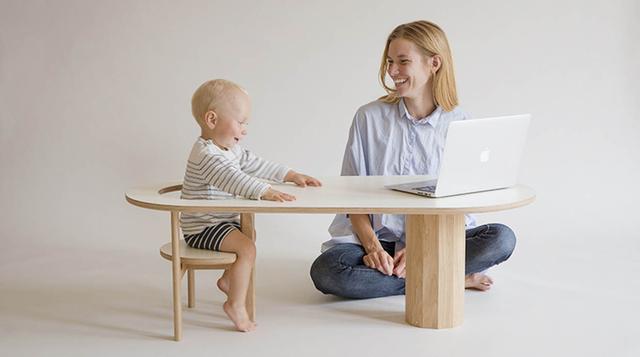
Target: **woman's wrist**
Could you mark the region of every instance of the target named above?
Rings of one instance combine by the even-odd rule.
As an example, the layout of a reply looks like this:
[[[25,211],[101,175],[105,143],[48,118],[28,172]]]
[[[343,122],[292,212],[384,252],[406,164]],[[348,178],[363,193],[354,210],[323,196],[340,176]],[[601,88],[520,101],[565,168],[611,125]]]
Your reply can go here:
[[[366,243],[361,241],[361,243],[367,255],[375,252],[378,251],[383,250],[382,246],[379,241],[375,237],[374,241],[366,242]]]
[[[368,215],[364,214],[351,214],[349,216],[354,234],[357,238],[367,254],[380,250],[382,247],[375,234],[371,225]]]

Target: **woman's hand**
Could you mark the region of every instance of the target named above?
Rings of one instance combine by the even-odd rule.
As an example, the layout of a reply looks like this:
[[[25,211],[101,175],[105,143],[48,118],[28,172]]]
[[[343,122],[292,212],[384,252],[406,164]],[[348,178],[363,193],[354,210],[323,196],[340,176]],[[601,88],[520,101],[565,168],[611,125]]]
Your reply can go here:
[[[400,278],[406,278],[406,248],[402,248],[404,249],[399,250],[394,254],[393,263],[394,263],[393,274],[399,277]]]
[[[322,185],[320,181],[310,176],[306,175],[290,170],[284,178],[284,182],[291,182],[301,187],[312,186],[318,187]]]
[[[260,198],[264,200],[275,201],[283,202],[288,201],[293,201],[297,198],[295,196],[269,188]]]
[[[366,266],[370,268],[375,269],[388,276],[392,275],[394,267],[394,260],[384,249],[381,249],[370,252],[363,257],[363,261]]]

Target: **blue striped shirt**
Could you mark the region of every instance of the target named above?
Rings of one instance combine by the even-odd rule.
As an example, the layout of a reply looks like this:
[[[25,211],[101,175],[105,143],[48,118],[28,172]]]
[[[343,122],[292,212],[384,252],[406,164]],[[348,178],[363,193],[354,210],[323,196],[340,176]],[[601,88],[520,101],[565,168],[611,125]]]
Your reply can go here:
[[[449,123],[456,120],[463,120],[469,117],[458,107],[448,113],[438,106],[428,117],[419,119],[413,118],[409,113],[402,99],[398,104],[385,103],[379,100],[364,105],[357,110],[351,126],[342,164],[342,176],[432,175],[437,177]],[[378,214],[371,215],[373,228],[379,239],[398,242],[403,247],[405,239],[404,215]],[[323,244],[322,251],[340,243],[361,243],[354,235],[349,218],[344,214],[337,214],[328,230],[332,238]],[[476,225],[473,217],[467,216],[467,228]]]

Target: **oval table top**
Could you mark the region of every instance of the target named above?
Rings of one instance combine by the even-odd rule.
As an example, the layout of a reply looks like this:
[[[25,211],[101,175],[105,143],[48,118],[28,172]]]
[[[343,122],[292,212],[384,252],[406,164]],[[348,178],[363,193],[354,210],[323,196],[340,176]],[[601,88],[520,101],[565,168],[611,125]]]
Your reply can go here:
[[[535,201],[535,190],[521,184],[510,188],[439,198],[429,198],[391,190],[383,186],[431,179],[431,176],[335,176],[317,178],[323,183],[323,187],[309,187],[303,188],[290,184],[271,183],[273,188],[296,196],[297,200],[289,202],[278,202],[240,198],[216,200],[192,200],[180,199],[181,181],[176,181],[129,189],[126,193],[126,200],[133,205],[156,210],[190,212],[282,213],[343,213],[430,214],[446,214],[487,212],[504,210],[523,206]]]

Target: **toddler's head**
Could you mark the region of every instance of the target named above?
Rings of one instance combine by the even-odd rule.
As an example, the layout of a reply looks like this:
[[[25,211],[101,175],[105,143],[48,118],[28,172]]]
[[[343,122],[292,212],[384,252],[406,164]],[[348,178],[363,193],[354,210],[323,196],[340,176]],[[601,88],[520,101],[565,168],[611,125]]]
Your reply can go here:
[[[215,79],[203,83],[195,92],[192,98],[192,113],[201,128],[201,136],[205,139],[211,139],[219,148],[228,149],[238,143],[246,134],[246,127],[249,120],[251,107],[248,94],[243,88],[233,82],[222,79]]]

